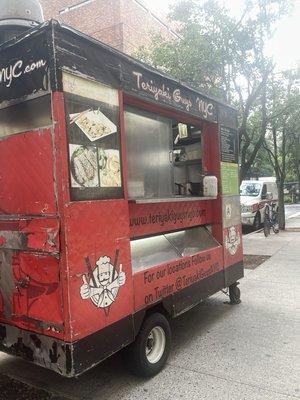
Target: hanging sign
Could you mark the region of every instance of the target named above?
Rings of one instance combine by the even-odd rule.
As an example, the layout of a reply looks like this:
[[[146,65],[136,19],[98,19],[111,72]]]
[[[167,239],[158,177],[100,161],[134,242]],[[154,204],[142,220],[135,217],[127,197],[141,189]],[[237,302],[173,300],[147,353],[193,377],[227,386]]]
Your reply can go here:
[[[163,103],[172,107],[199,117],[202,119],[213,122],[217,122],[217,105],[215,102],[208,98],[174,82],[160,75],[144,70],[133,69],[128,75],[130,76],[129,80],[125,84],[125,91],[133,92],[140,97],[144,97],[160,104]]]

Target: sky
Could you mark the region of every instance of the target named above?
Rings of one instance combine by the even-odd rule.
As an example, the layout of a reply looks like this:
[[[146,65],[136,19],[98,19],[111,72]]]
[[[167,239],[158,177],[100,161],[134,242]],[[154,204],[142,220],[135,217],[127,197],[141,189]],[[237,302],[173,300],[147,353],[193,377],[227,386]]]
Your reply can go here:
[[[300,0],[296,0],[294,9],[292,15],[284,18],[279,25],[273,37],[267,45],[267,51],[269,55],[273,56],[277,66],[277,70],[279,71],[300,66],[300,48],[299,44],[300,36]],[[143,0],[149,8],[158,13],[161,11],[168,12],[169,6],[175,3],[177,0]],[[244,0],[218,0],[232,10],[232,13],[238,17],[241,13]]]

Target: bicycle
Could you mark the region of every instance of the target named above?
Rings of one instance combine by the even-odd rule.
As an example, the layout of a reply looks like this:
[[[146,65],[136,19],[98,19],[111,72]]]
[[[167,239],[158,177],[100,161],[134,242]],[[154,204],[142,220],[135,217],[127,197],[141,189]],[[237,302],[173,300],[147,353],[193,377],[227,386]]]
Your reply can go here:
[[[264,229],[263,229],[265,237],[269,237],[271,230],[272,229],[275,234],[278,234],[279,232],[278,213],[276,208],[276,204],[271,204],[270,206],[266,208],[264,222]]]

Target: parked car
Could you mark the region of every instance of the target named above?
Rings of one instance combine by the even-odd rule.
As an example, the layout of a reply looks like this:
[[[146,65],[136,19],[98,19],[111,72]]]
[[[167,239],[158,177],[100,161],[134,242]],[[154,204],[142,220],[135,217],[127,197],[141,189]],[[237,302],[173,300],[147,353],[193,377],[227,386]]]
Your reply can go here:
[[[264,221],[266,209],[269,204],[275,204],[278,208],[278,191],[277,186],[275,181],[268,180],[266,181],[261,179],[259,180],[248,180],[242,181],[240,188],[241,214],[242,220],[242,224],[245,225],[252,226],[256,229],[258,229]]]
[[[287,182],[284,185],[285,202],[297,203],[299,200],[300,202],[300,187],[299,182]]]

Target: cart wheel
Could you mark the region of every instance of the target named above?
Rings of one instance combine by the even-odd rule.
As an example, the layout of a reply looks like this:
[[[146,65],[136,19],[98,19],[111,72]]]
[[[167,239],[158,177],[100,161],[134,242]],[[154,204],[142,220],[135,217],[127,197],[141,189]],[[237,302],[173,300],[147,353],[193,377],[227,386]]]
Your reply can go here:
[[[241,292],[239,288],[238,289],[238,284],[237,282],[229,286],[229,290],[230,304],[237,304],[241,303],[240,296],[241,298]]]
[[[134,343],[127,347],[124,352],[125,360],[133,373],[136,375],[144,377],[152,377],[161,371],[165,365],[170,352],[171,342],[171,332],[169,323],[165,316],[159,313],[156,313],[151,315],[144,321],[140,331]]]

